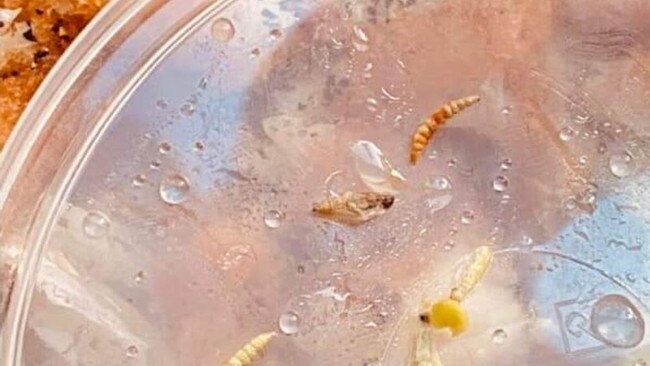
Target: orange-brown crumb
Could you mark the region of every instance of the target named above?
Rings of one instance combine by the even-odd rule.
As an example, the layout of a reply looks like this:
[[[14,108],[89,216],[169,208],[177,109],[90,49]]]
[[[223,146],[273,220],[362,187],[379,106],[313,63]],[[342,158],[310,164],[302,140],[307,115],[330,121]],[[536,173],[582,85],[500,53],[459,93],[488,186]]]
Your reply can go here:
[[[72,41],[108,0],[0,0],[0,8],[9,9],[23,9],[13,23],[26,23],[30,29],[22,34],[25,39],[32,42],[29,46],[14,50],[0,50],[0,148],[3,147],[24,108],[44,78],[55,63]]]

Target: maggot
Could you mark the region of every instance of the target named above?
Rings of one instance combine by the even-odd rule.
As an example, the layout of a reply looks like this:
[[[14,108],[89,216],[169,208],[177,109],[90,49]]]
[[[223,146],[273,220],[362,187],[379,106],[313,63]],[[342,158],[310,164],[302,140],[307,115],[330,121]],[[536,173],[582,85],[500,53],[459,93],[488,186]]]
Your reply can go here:
[[[412,350],[407,363],[407,366],[442,366],[442,363],[434,342],[434,338],[431,329],[424,328],[420,328],[415,336]]]
[[[470,261],[467,266],[463,268],[459,279],[454,287],[451,291],[450,298],[459,302],[464,301],[482,279],[490,266],[492,262],[493,253],[490,247],[486,246],[480,246],[475,251]]]
[[[429,117],[423,120],[418,126],[411,139],[410,160],[412,164],[415,164],[417,160],[421,155],[438,128],[446,122],[450,118],[457,114],[464,109],[480,101],[480,96],[470,96],[467,97],[451,101],[439,108]]]
[[[277,336],[277,332],[269,332],[258,335],[245,345],[230,358],[223,366],[250,366],[257,359],[262,358],[270,340]]]

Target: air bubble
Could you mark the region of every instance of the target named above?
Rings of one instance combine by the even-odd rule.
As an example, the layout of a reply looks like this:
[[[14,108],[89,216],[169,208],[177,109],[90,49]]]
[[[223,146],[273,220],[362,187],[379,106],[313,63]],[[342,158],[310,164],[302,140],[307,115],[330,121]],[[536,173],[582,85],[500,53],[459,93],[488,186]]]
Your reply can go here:
[[[205,147],[204,143],[201,141],[196,141],[194,144],[194,150],[198,152],[203,151]]]
[[[510,115],[512,112],[512,107],[508,106],[504,106],[501,110],[501,113],[504,115]]]
[[[229,41],[234,37],[235,33],[235,28],[233,24],[229,19],[225,18],[218,18],[212,23],[211,30],[212,36],[216,41],[221,43],[225,43]]]
[[[108,218],[102,213],[97,211],[91,211],[83,218],[82,223],[83,230],[86,235],[91,238],[95,239],[103,237],[108,233],[110,226],[110,222]]]
[[[159,161],[152,161],[149,166],[151,170],[158,170],[160,168],[161,164]]]
[[[261,50],[259,48],[255,48],[251,50],[250,54],[251,58],[256,58],[260,56],[261,54]]]
[[[159,193],[162,200],[166,203],[172,205],[176,205],[181,203],[185,201],[189,192],[190,188],[189,182],[186,178],[179,174],[174,174],[163,179],[159,187]]]
[[[281,332],[287,335],[294,335],[298,333],[300,325],[300,319],[297,313],[289,311],[284,313],[279,317],[278,324],[279,328]]]

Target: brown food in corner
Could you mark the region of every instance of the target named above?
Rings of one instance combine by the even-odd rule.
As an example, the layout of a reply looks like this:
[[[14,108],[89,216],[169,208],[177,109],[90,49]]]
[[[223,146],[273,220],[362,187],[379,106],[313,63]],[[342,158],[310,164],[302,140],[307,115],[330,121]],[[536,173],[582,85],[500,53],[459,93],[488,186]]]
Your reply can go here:
[[[3,147],[18,119],[31,97],[54,64],[72,41],[108,0],[0,0],[0,8],[11,9],[22,9],[14,23],[26,22],[31,28],[21,36],[34,43],[28,47],[6,52],[0,51],[0,148]]]

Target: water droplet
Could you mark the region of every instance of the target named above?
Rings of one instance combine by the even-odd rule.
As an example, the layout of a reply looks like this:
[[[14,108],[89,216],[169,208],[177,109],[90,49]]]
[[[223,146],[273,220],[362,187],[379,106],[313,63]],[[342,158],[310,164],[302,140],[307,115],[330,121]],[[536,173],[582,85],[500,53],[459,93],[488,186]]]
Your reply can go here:
[[[430,213],[435,213],[447,207],[451,202],[453,198],[454,197],[450,194],[446,194],[438,197],[432,198],[430,198],[426,200],[426,204],[429,209]]]
[[[276,229],[280,227],[282,222],[284,218],[284,214],[282,212],[275,210],[270,210],[265,213],[263,218],[265,225],[269,228]]]
[[[451,251],[454,247],[455,245],[453,241],[448,241],[444,244],[443,249],[443,250],[447,251]]]
[[[196,141],[194,144],[194,150],[198,152],[199,151],[203,151],[205,147],[204,143],[201,141]]]
[[[647,366],[647,362],[643,359],[642,360],[641,358],[636,360],[634,366]]]
[[[492,188],[497,192],[505,192],[509,185],[509,181],[507,177],[500,175],[498,175],[493,179],[492,184]]]
[[[161,142],[159,146],[159,152],[162,154],[166,154],[170,152],[171,150],[171,145],[167,142]]]
[[[147,179],[145,175],[143,174],[137,174],[132,180],[132,185],[135,187],[139,187],[143,186],[146,182]]]
[[[361,140],[355,143],[350,146],[357,172],[364,184],[374,191],[378,192],[396,194],[406,185],[406,178],[398,171],[394,169],[383,153],[380,148],[370,141]]]
[[[187,102],[189,103],[184,103],[180,108],[180,112],[183,116],[188,117],[194,114],[195,110],[195,108],[194,104]]]
[[[281,315],[278,322],[278,325],[281,332],[287,335],[294,335],[298,333],[300,324],[300,319],[297,313],[289,311],[282,314]]]
[[[358,26],[354,26],[353,29],[354,33],[359,40],[365,43],[367,43],[369,40],[368,36],[362,28]]]
[[[591,325],[591,329],[595,336],[610,346],[624,348],[631,348],[640,344],[643,339],[645,330],[645,326],[643,318],[639,311],[626,297],[616,294],[603,296],[593,305],[590,319]]]
[[[498,329],[493,332],[492,337],[491,339],[494,344],[500,345],[504,344],[507,340],[508,336],[504,329]]]
[[[163,99],[158,99],[155,104],[156,104],[156,107],[162,110],[167,109],[168,105],[168,103]]]
[[[134,358],[138,356],[139,351],[137,347],[134,345],[130,345],[126,350],[126,356],[130,358]]]
[[[189,192],[190,188],[189,183],[186,178],[178,174],[174,174],[163,179],[160,184],[159,189],[159,193],[162,200],[166,203],[172,205],[176,205],[181,203],[185,201]]]
[[[375,98],[371,97],[368,97],[366,100],[366,106],[369,111],[373,112],[377,111],[378,103],[378,102]]]
[[[198,87],[199,89],[204,90],[206,89],[209,83],[209,78],[207,77],[202,77],[199,82]]]
[[[256,58],[261,55],[261,50],[258,48],[255,48],[250,51],[251,58]]]
[[[527,246],[533,245],[534,241],[531,236],[525,235],[522,238],[522,245]]]
[[[352,42],[355,49],[360,52],[365,52],[369,50],[369,46],[368,43],[369,39],[367,34],[362,28],[358,26],[354,26],[353,31],[355,36]]]
[[[577,200],[576,202],[575,198],[568,198],[564,203],[564,209],[567,211],[571,211],[576,209],[577,207]]]
[[[581,156],[580,156],[578,161],[581,166],[583,166],[587,165],[589,160],[588,156],[584,155],[583,155]]]
[[[383,96],[389,100],[394,101],[398,101],[401,99],[397,96],[396,96],[384,87],[382,87],[381,90]]]
[[[576,135],[576,131],[570,127],[569,126],[565,126],[560,130],[559,135],[560,140],[565,141],[569,141],[573,139]]]
[[[582,125],[588,122],[590,118],[589,113],[583,110],[578,110],[573,118],[573,122],[579,125]]]
[[[467,225],[473,222],[473,221],[475,217],[474,212],[471,210],[464,210],[461,216],[461,223]]]
[[[508,106],[504,106],[501,110],[501,113],[504,115],[508,115],[512,113],[512,107]]]
[[[225,43],[229,41],[234,37],[235,33],[235,28],[233,24],[229,19],[225,18],[217,18],[212,24],[211,29],[212,37],[218,42]]]
[[[279,29],[272,29],[269,34],[272,39],[278,39],[282,37],[282,31]]]
[[[146,279],[146,275],[144,271],[139,271],[135,274],[134,278],[134,282],[138,284],[141,284]]]
[[[152,161],[149,166],[151,170],[158,170],[160,168],[161,164],[159,161]]]
[[[603,142],[600,142],[598,146],[598,151],[601,155],[602,154],[606,153],[608,149],[607,145]]]
[[[512,166],[512,160],[509,158],[504,158],[500,163],[500,169],[504,171],[505,171],[509,170]]]
[[[425,183],[426,187],[431,188],[437,190],[448,190],[452,189],[452,185],[450,181],[447,177],[439,175],[434,175],[429,178]]]
[[[108,233],[110,226],[110,221],[103,213],[96,211],[91,211],[83,218],[82,223],[83,230],[86,235],[91,238],[100,238],[104,236]]]
[[[636,163],[634,159],[631,155],[626,152],[622,153],[613,154],[610,158],[609,162],[609,166],[611,173],[615,176],[620,178],[630,176],[635,172],[636,168]]]

